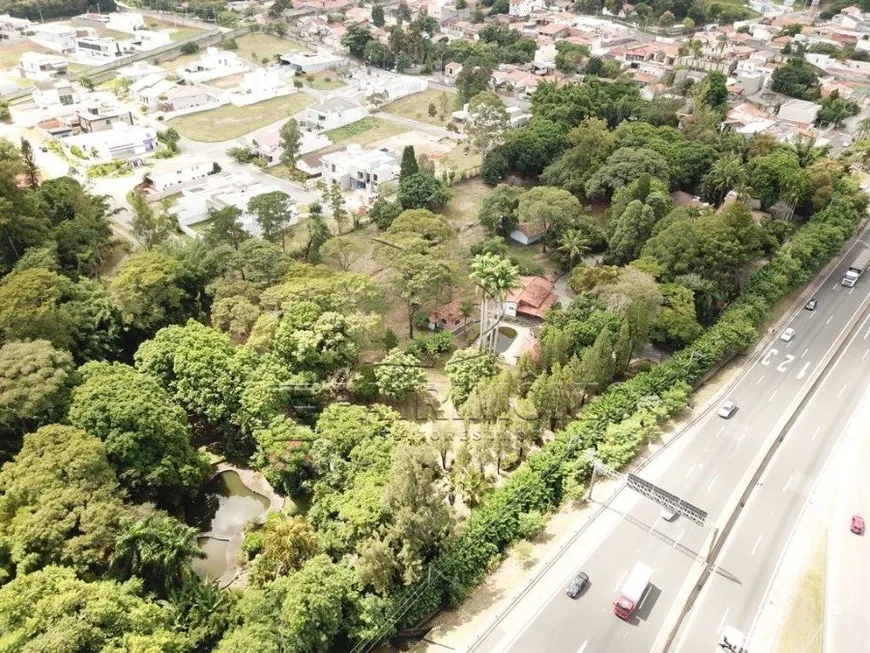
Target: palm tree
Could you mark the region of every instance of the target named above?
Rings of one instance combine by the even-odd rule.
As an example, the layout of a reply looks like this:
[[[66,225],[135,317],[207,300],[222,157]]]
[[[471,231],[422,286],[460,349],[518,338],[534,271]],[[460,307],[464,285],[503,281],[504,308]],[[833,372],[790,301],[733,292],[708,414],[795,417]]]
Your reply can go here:
[[[581,258],[584,254],[588,252],[590,243],[588,238],[577,228],[566,230],[562,235],[559,241],[558,251],[564,252],[569,257],[569,269],[574,268],[574,261]]]
[[[745,179],[745,166],[738,155],[726,155],[715,162],[703,181],[703,190],[705,195],[718,206],[729,192],[742,184]]]
[[[481,349],[491,351],[495,350],[498,325],[503,317],[503,302],[508,292],[513,289],[519,287],[519,269],[508,260],[495,254],[487,253],[476,256],[472,262],[472,273],[470,277],[476,284],[481,297],[480,324],[480,332],[479,345]]]
[[[190,528],[168,515],[154,512],[143,519],[127,521],[116,540],[114,555],[110,566],[118,577],[125,579],[135,576],[143,580],[146,587],[164,596],[182,585],[192,571],[190,563],[193,558],[205,558],[204,554],[198,547],[195,540],[195,529]]]

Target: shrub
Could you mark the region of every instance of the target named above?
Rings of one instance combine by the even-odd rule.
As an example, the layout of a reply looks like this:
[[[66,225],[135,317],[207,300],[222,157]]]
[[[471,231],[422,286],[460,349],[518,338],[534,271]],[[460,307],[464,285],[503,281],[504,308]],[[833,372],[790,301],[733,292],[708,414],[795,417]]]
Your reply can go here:
[[[187,42],[182,45],[180,49],[181,53],[185,55],[189,55],[194,54],[199,51],[200,48],[198,44],[191,42]]]

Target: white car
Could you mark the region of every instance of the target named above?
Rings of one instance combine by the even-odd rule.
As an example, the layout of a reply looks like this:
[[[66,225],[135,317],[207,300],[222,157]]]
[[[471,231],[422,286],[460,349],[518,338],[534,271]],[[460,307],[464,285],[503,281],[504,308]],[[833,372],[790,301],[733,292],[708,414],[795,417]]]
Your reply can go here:
[[[796,331],[792,328],[786,328],[780,336],[780,340],[786,342],[790,342],[794,337]]]
[[[722,404],[718,411],[719,416],[725,419],[729,419],[737,409],[737,405],[733,401],[729,400]]]

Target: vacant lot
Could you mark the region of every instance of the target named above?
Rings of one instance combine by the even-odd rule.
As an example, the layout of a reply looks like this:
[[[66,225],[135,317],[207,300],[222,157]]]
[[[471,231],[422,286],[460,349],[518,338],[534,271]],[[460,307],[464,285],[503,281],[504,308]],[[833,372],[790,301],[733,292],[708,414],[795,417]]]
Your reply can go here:
[[[193,140],[207,142],[218,142],[233,139],[260,128],[303,109],[312,102],[312,98],[302,91],[288,96],[277,98],[249,106],[241,107],[226,105],[214,110],[196,113],[171,120],[169,124],[182,135]]]
[[[307,76],[303,78],[306,85],[318,90],[330,90],[342,87],[344,85],[338,78],[338,72],[334,70],[324,70],[310,76],[313,77],[313,81],[309,81]]]
[[[37,52],[51,54],[50,50],[29,42],[21,42],[19,43],[5,43],[0,46],[0,69],[10,69],[16,67],[21,56],[25,52]]]
[[[277,38],[277,37],[259,32],[252,32],[235,39],[238,47],[235,51],[242,58],[255,63],[261,63],[262,58],[268,58],[272,63],[276,54],[288,53],[308,50],[304,46],[296,42]]]
[[[158,65],[166,70],[175,71],[200,58],[205,51],[187,55],[183,55],[171,60],[159,63]]]
[[[180,41],[195,35],[203,31],[197,28],[193,28],[183,27],[185,28],[175,29],[171,32],[170,37],[172,41]]]
[[[391,122],[381,118],[369,116],[361,120],[327,132],[326,135],[336,146],[350,143],[365,145],[408,131],[408,128],[400,124]]]
[[[427,90],[401,98],[383,107],[382,111],[417,120],[441,127],[445,126],[451,119],[451,113],[457,109],[457,94],[445,91]],[[429,115],[429,108],[430,104],[434,106],[436,112],[434,116]]]
[[[233,88],[239,85],[243,79],[244,74],[242,73],[231,75],[211,80],[206,83],[210,86],[221,89],[226,89]]]

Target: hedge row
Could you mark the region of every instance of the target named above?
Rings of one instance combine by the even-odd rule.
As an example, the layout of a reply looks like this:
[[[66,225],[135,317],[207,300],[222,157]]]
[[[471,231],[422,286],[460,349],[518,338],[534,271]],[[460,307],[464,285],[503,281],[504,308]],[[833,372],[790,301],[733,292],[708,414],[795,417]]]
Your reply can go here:
[[[433,561],[427,580],[402,589],[389,598],[390,611],[398,621],[396,627],[412,627],[444,605],[457,605],[500,558],[506,547],[519,537],[519,515],[530,510],[546,510],[560,505],[567,482],[587,481],[590,470],[578,454],[591,447],[604,462],[620,467],[630,460],[660,424],[684,407],[689,391],[706,373],[756,342],[759,328],[775,304],[792,291],[807,283],[846,243],[866,208],[866,199],[852,187],[836,193],[828,208],[814,215],[772,259],[768,265],[754,274],[740,296],[722,314],[719,320],[694,343],[655,368],[628,381],[611,387],[539,452],[531,456],[506,482],[472,513],[460,538]],[[396,628],[380,634],[388,637]]]

